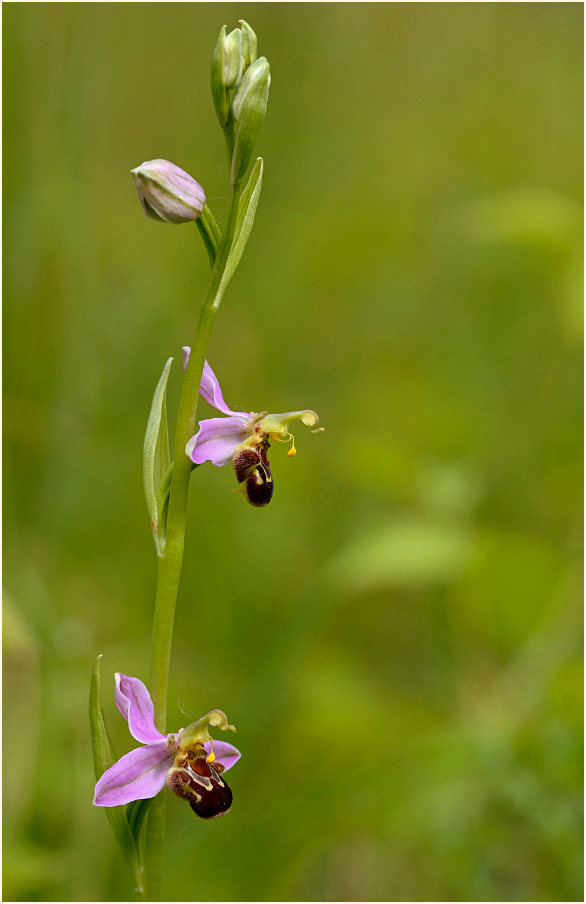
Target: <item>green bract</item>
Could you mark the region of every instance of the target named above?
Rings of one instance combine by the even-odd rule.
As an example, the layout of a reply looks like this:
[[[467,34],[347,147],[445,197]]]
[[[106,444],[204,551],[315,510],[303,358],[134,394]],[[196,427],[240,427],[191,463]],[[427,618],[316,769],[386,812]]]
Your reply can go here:
[[[240,198],[238,216],[233,244],[224,273],[222,288],[224,289],[233,275],[239,263],[251,232],[262,185],[263,159],[258,157],[252,170],[246,186]]]
[[[155,390],[146,429],[143,450],[143,477],[145,494],[157,555],[162,557],[165,546],[165,532],[168,501],[168,487],[162,487],[163,478],[170,474],[170,457],[166,407],[166,388],[173,359],[171,356],[166,363]]]
[[[132,871],[137,894],[143,894],[143,874],[144,870],[143,855],[140,839],[144,818],[151,803],[151,800],[141,800],[129,805],[107,808],[106,813],[114,834]],[[103,654],[99,654],[94,664],[90,687],[89,709],[91,741],[96,781],[118,760],[107,729],[101,701],[101,688],[100,665]]]

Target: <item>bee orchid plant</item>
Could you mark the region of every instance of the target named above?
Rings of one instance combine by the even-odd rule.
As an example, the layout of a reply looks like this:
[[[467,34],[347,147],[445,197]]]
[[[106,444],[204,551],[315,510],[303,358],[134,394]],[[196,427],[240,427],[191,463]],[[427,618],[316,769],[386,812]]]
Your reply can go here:
[[[144,491],[159,566],[154,611],[149,689],[141,680],[116,671],[114,701],[133,738],[141,744],[118,758],[114,752],[103,712],[99,655],[94,665],[90,691],[90,722],[96,782],[93,804],[103,807],[132,871],[137,895],[145,900],[163,900],[163,858],[166,788],[186,801],[195,815],[207,819],[229,812],[233,796],[224,774],[240,759],[240,751],[225,741],[213,740],[210,730],[235,731],[222,709],[215,709],[176,732],[167,733],[167,701],[173,622],[183,555],[189,485],[192,470],[208,461],[217,466],[232,464],[239,487],[252,505],[264,508],[273,496],[274,483],[267,455],[271,442],[290,444],[287,456],[296,455],[290,424],[298,419],[314,433],[322,431],[317,414],[311,408],[277,414],[235,411],[225,403],[220,385],[206,359],[213,324],[226,289],[238,265],[251,232],[261,190],[263,170],[262,158],[253,159],[254,147],[265,116],[270,82],[270,67],[265,57],[258,57],[256,34],[243,19],[229,35],[223,26],[212,56],[211,87],[216,114],[224,135],[228,160],[230,209],[222,230],[207,204],[205,190],[189,173],[165,159],[152,159],[131,170],[142,208],[148,217],[167,224],[196,223],[210,262],[210,275],[191,347],[183,348],[184,375],[177,411],[173,453],[168,436],[166,394],[173,358],[168,359],[156,387],[147,424],[143,452]],[[197,420],[197,402],[200,395],[223,416]]]

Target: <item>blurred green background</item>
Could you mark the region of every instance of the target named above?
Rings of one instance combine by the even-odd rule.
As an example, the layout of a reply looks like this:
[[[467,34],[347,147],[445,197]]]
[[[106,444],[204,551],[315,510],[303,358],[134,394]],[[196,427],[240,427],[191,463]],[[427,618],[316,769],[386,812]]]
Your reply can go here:
[[[225,218],[228,198],[225,153],[209,90],[209,61],[220,27],[248,19],[272,68],[271,98],[258,149],[265,159],[265,179],[253,235],[218,318],[208,356],[230,405],[248,410],[316,408],[327,431],[320,437],[298,429],[296,460],[272,448],[275,497],[266,510],[255,510],[233,493],[233,473],[207,465],[194,475],[171,675],[169,730],[174,730],[213,707],[222,707],[237,725],[242,761],[230,775],[235,801],[231,815],[207,825],[179,799],[169,799],[166,893],[169,900],[582,900],[581,443],[582,4],[34,4],[4,5],[4,792],[5,900],[112,900],[132,898],[131,884],[103,813],[95,807],[86,703],[92,663],[101,651],[106,714],[119,754],[134,745],[113,703],[114,670],[147,679],[156,562],[142,490],[141,449],[152,392],[167,356],[177,356],[168,396],[171,421],[180,383],[180,347],[191,340],[209,268],[195,227],[171,228],[149,221],[139,207],[129,170],[147,158],[167,157],[199,179],[218,218]]]

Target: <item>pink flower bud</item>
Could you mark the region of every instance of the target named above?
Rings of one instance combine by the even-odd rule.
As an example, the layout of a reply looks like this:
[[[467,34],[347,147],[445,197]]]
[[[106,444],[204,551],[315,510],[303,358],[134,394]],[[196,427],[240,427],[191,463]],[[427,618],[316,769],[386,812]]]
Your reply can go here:
[[[202,214],[206,201],[205,193],[197,181],[181,168],[164,159],[157,159],[143,163],[132,170],[138,195],[145,212],[149,217],[164,222],[177,224],[195,220]]]

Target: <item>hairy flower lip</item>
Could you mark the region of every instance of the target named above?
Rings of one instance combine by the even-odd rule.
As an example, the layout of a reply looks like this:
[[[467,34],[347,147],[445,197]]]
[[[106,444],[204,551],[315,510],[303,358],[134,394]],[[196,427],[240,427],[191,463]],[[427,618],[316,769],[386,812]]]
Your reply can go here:
[[[115,703],[121,714],[127,721],[131,735],[145,745],[130,751],[105,771],[96,784],[94,802],[97,806],[119,806],[135,800],[153,797],[165,787],[169,771],[173,766],[177,754],[183,750],[183,742],[188,746],[196,740],[203,745],[207,755],[212,756],[212,744],[207,725],[214,725],[222,729],[229,727],[224,712],[215,709],[185,729],[164,735],[154,725],[152,700],[146,686],[138,679],[116,672],[115,679]],[[213,741],[213,751],[215,762],[223,766],[225,772],[240,759],[240,752],[228,742]]]

